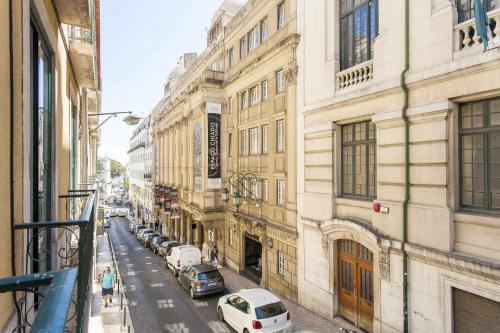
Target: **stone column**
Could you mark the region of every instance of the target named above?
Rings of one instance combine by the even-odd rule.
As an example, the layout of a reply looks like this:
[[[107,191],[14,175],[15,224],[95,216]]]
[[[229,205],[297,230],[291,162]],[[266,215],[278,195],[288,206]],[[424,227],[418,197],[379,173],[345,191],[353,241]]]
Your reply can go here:
[[[173,219],[174,228],[174,232],[176,240],[180,240],[179,230],[180,218],[177,218]]]
[[[185,216],[184,211],[181,210],[179,222],[180,226],[180,233],[179,240],[181,244],[185,242],[185,226],[184,228],[185,222]]]

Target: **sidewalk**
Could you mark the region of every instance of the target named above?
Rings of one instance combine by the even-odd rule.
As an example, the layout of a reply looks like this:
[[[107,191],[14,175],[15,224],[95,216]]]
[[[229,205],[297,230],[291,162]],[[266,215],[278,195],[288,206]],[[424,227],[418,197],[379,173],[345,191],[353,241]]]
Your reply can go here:
[[[290,311],[294,325],[293,332],[306,332],[325,333],[340,332],[339,327],[357,330],[351,324],[340,318],[335,318],[333,322],[326,319],[310,311],[309,310],[293,301],[281,296],[281,298],[286,308]],[[226,287],[230,292],[234,292],[243,289],[260,287],[259,286],[245,277],[238,274],[228,267],[227,266],[221,267],[219,265],[219,270],[223,276]]]
[[[112,304],[109,304],[107,308],[104,307],[103,300],[101,293],[101,288],[94,277],[92,302],[91,307],[91,315],[89,323],[89,332],[96,333],[117,333],[128,332],[126,327],[122,328],[123,311],[120,310],[120,299],[116,287],[112,299]],[[97,236],[98,246],[96,273],[103,272],[107,265],[110,267],[116,276],[117,273],[113,271],[113,262],[111,249],[109,245],[107,233],[103,235]]]

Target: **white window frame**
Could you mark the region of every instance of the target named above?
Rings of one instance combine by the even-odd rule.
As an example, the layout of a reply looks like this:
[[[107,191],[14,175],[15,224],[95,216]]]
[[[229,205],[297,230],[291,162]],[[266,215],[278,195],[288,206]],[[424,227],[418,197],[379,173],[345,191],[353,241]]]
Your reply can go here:
[[[269,97],[269,84],[268,80],[264,80],[262,83],[262,101],[267,101]]]
[[[285,26],[286,19],[285,12],[285,2],[280,2],[282,3],[278,4],[277,11],[277,31]]]
[[[246,130],[241,130],[240,133],[240,155],[248,155],[248,131]]]
[[[278,261],[277,259],[278,265],[278,273],[283,276],[285,275],[285,255],[282,251],[278,251]]]
[[[277,180],[276,183],[276,201],[277,205],[284,206],[285,204],[285,180]]]
[[[265,42],[267,40],[268,36],[268,20],[266,16],[265,18],[260,21],[260,37],[261,43]]]
[[[232,149],[233,141],[232,132],[229,132],[228,135],[228,141],[227,145],[228,155],[226,156],[231,157],[232,155]]]
[[[234,233],[235,235],[234,230],[232,226],[230,227],[229,228],[229,245],[232,246],[233,246],[234,242]]]
[[[250,106],[253,106],[257,104],[259,100],[259,85],[256,85],[250,89]]]
[[[244,58],[247,54],[248,50],[247,49],[247,42],[246,37],[244,37],[240,39],[239,45],[240,49],[239,51],[240,55],[240,59]]]
[[[262,154],[268,154],[268,139],[269,127],[266,123],[266,125],[262,125],[261,129],[261,133],[262,141],[261,146]]]
[[[276,153],[280,153],[285,151],[285,145],[284,147],[285,142],[284,137],[285,133],[284,124],[284,119],[278,119],[276,122]]]
[[[232,97],[228,97],[227,102],[227,114],[232,114]]]
[[[268,185],[269,183],[267,179],[263,179],[262,182],[260,197],[262,201],[268,201]]]
[[[231,68],[234,64],[234,49],[233,47],[228,50],[228,68]]]
[[[282,69],[276,72],[276,94],[279,94],[284,92],[285,90],[285,79],[284,70]]]
[[[241,109],[244,110],[248,108],[248,95],[247,91],[243,91],[240,95],[241,101]]]
[[[259,139],[258,141],[259,134],[258,127],[254,127],[249,129],[249,143],[250,147],[249,154],[251,155],[255,155],[259,154]]]

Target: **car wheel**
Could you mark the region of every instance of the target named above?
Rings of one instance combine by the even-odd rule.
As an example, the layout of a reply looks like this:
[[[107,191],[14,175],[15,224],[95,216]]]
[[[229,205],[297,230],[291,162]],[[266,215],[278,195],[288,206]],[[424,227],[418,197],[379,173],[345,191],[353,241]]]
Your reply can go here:
[[[221,322],[225,322],[224,317],[224,315],[221,307],[219,306],[218,305],[217,311],[219,318]]]
[[[190,289],[190,296],[192,300],[193,298],[193,301],[196,297],[196,296],[192,287]]]
[[[244,333],[249,333],[248,329],[245,328],[243,332]]]

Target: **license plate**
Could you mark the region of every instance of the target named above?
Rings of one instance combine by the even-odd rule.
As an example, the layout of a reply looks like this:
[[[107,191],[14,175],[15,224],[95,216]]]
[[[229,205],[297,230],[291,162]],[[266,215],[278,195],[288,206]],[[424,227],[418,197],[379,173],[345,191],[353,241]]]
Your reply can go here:
[[[215,283],[208,283],[208,286],[214,286],[217,284]]]

